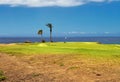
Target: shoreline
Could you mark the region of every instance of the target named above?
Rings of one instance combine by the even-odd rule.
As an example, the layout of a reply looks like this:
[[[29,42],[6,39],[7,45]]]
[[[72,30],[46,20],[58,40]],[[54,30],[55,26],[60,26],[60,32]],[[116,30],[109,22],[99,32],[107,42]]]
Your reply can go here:
[[[120,44],[120,37],[66,37],[68,38],[62,37],[57,37],[52,39],[54,40],[52,41],[57,42],[100,42],[104,44]],[[22,38],[16,37],[18,38],[0,38],[0,43],[17,43],[32,42],[40,42],[40,40],[41,42],[40,37],[30,37],[26,38],[22,37],[24,38],[20,37]],[[46,42],[49,42],[49,38],[44,38]]]

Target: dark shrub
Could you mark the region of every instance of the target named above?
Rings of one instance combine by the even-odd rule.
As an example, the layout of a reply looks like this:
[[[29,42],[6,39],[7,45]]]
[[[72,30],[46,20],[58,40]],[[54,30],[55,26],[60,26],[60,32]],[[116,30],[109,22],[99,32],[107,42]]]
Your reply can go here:
[[[97,42],[97,44],[103,44],[101,42]]]
[[[30,41],[26,41],[23,43],[33,43]]]
[[[40,42],[44,43],[47,41],[43,40]]]

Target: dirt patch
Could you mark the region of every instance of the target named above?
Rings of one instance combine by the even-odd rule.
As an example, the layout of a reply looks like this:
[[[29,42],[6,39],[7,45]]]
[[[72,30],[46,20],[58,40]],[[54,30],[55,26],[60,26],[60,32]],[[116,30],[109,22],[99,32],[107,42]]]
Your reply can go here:
[[[7,78],[4,82],[119,82],[120,80],[120,65],[117,63],[110,63],[109,61],[99,62],[93,59],[85,59],[81,58],[77,59],[76,56],[70,55],[37,55],[20,57],[12,56],[5,54],[0,54],[0,69],[4,71],[5,75]]]
[[[17,45],[15,43],[12,43],[8,44],[0,44],[0,46],[12,46]]]

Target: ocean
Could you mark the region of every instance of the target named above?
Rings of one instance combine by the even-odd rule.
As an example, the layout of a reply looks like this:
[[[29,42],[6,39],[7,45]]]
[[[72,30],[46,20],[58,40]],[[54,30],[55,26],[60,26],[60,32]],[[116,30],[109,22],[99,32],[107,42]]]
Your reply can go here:
[[[53,37],[53,41],[56,42],[100,42],[104,44],[120,44],[120,37]],[[41,40],[41,38],[39,37],[0,37],[0,43],[22,43],[26,41],[36,42],[40,42]],[[49,41],[49,37],[45,37],[44,39],[45,41]]]

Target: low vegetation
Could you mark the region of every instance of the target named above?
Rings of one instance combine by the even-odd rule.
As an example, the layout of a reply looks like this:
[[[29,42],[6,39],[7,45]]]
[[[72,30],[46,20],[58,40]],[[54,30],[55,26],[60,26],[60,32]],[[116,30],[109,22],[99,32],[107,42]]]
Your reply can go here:
[[[26,81],[33,82],[81,82],[119,82],[120,80],[120,45],[118,44],[101,44],[97,42],[65,42],[67,43],[61,42],[56,42],[50,43],[52,42],[48,42],[44,43],[26,43],[6,44],[0,44],[0,68],[4,70],[8,78],[4,81],[11,82],[28,82]]]
[[[99,44],[96,42],[69,42],[65,43],[61,42],[57,42],[55,43],[26,43],[10,44],[1,44],[0,47],[0,52],[2,53],[6,53],[16,55],[26,55],[41,54],[67,54],[72,55],[72,54],[76,55],[80,55],[84,54],[85,56],[98,57],[113,57],[111,58],[115,57],[119,58],[120,56],[120,45],[118,44]]]
[[[6,79],[6,76],[5,78],[4,74],[2,70],[0,70],[0,82]]]

